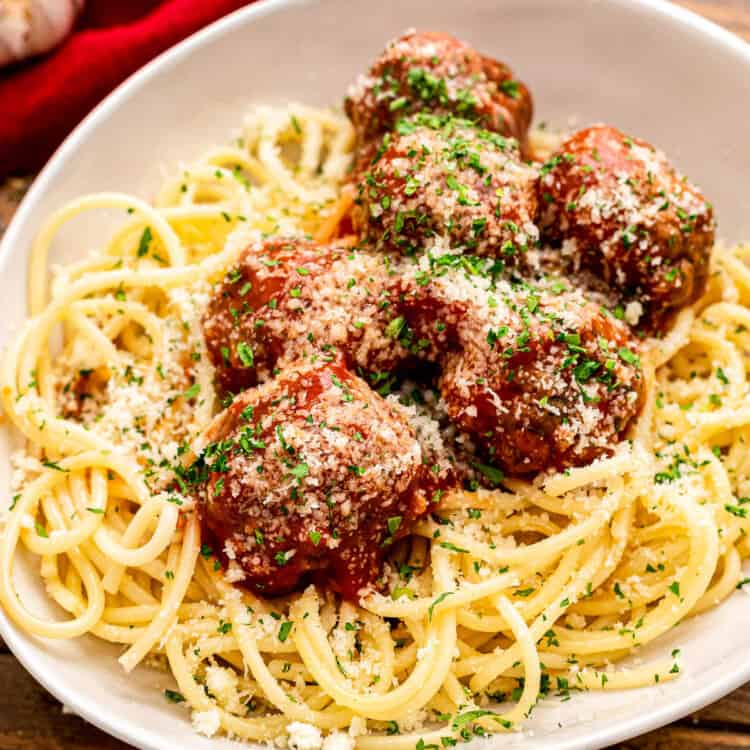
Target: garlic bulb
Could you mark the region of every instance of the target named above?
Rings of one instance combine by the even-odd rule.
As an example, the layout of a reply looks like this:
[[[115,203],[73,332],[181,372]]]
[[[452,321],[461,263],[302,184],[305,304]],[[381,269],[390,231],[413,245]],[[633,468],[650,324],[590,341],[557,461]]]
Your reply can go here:
[[[85,0],[0,0],[0,67],[47,51],[64,39],[71,30],[76,17]]]

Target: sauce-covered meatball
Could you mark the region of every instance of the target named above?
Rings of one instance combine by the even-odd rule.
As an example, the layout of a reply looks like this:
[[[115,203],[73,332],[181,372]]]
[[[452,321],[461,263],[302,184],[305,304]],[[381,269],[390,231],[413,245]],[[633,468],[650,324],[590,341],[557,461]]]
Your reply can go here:
[[[376,255],[323,245],[297,238],[280,238],[252,244],[228,273],[210,301],[203,323],[207,349],[216,370],[217,383],[223,390],[235,392],[266,381],[278,370],[295,361],[320,357],[331,359],[337,351],[343,352],[350,366],[374,375],[387,373],[410,356],[408,350],[391,334],[393,314],[386,285],[391,273],[385,258]]]
[[[414,520],[427,511],[427,501],[417,482],[422,471],[420,447],[402,411],[374,392],[338,360],[289,368],[268,383],[242,393],[208,428],[202,458],[204,480],[199,493],[200,518],[210,534],[221,546],[222,554],[243,584],[262,595],[279,595],[293,590],[310,577],[326,583],[349,599],[379,576],[381,560],[393,541],[409,533]]]
[[[494,256],[512,262],[538,239],[535,221],[537,209],[536,171],[520,161],[516,140],[492,132],[476,128],[465,120],[419,114],[415,119],[401,122],[398,133],[386,139],[387,144],[359,177],[352,219],[355,230],[377,248],[410,254],[438,243],[477,254]]]
[[[353,123],[360,147],[377,139],[392,129],[399,119],[423,111],[456,116],[476,121],[486,129],[524,140],[533,112],[531,95],[525,85],[514,78],[512,71],[505,64],[480,54],[468,45],[444,33],[411,31],[392,41],[366,74],[360,77],[352,87],[345,101],[345,109]]]
[[[562,281],[540,284],[512,283],[488,273],[455,270],[414,284],[411,290],[402,288],[400,308],[407,326],[428,339],[442,363],[440,387],[449,417],[459,429],[472,435],[488,462],[510,474],[521,475],[585,464],[611,450],[640,408],[644,385],[635,341],[626,326],[589,301],[578,291],[570,291]]]
[[[560,149],[542,169],[539,184],[542,232],[545,238],[562,243],[562,252],[570,258],[574,267],[590,267],[622,294],[628,322],[651,331],[663,330],[676,311],[696,300],[704,290],[708,274],[710,249],[714,240],[713,209],[700,192],[673,168],[662,153],[640,139],[628,137],[611,126],[597,125],[577,132],[562,144]]]

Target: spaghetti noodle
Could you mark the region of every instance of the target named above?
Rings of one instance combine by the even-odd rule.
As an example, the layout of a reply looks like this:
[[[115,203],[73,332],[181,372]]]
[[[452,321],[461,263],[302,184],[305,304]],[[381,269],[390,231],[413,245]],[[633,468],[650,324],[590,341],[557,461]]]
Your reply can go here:
[[[352,131],[347,119],[328,111],[296,106],[255,109],[234,145],[210,151],[201,161],[164,184],[152,206],[128,194],[88,195],[61,208],[43,227],[32,251],[29,298],[31,316],[3,358],[2,400],[5,413],[28,445],[14,457],[17,485],[0,543],[0,600],[7,615],[28,632],[53,639],[89,634],[126,647],[119,661],[129,671],[145,660],[168,667],[178,686],[166,696],[189,707],[199,732],[270,741],[288,734],[295,748],[356,746],[365,750],[412,750],[519,727],[543,693],[632,688],[678,676],[677,657],[646,665],[616,669],[611,664],[658,638],[682,619],[717,605],[738,586],[750,528],[750,412],[747,374],[750,341],[750,247],[715,248],[709,290],[694,307],[682,312],[668,337],[650,342],[642,362],[648,390],[644,410],[630,438],[608,458],[532,481],[506,480],[502,491],[451,492],[408,540],[397,544],[387,564],[388,590],[369,594],[356,606],[313,588],[269,602],[235,587],[202,536],[191,498],[172,489],[170,467],[188,457],[190,441],[207,425],[218,406],[199,323],[212,283],[218,281],[250,237],[284,233],[330,240],[352,203],[339,187],[351,159]],[[47,289],[46,257],[59,229],[77,215],[103,208],[123,210],[125,221],[98,254],[62,269]],[[20,545],[38,556],[43,587],[68,618],[50,622],[33,614],[17,594],[12,574]]]

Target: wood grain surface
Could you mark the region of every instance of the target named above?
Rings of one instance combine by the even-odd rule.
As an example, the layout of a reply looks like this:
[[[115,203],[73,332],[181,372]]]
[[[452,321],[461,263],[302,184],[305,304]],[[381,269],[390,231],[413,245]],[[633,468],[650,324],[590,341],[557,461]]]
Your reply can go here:
[[[0,750],[129,750],[129,746],[106,735],[76,716],[65,713],[62,706],[29,676],[0,640],[0,689],[2,693],[0,712]],[[618,745],[619,750],[750,750],[750,683],[716,703],[674,724]],[[710,19],[750,41],[750,0],[679,0],[678,4],[690,9]],[[0,186],[0,235],[4,229],[31,181],[31,176],[13,177]]]

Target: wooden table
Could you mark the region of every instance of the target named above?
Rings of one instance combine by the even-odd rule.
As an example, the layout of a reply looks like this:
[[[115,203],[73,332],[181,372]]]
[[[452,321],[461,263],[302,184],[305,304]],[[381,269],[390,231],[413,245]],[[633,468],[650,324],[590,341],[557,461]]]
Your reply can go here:
[[[64,714],[61,705],[29,676],[0,640],[0,683],[2,687],[2,707],[0,711],[0,750],[128,750],[129,746],[110,737],[76,716]],[[621,750],[750,750],[750,683],[720,701],[680,721],[617,746]],[[750,0],[676,0],[679,4],[691,9],[724,26],[750,41]],[[31,181],[30,176],[10,179],[0,187],[0,235]]]

